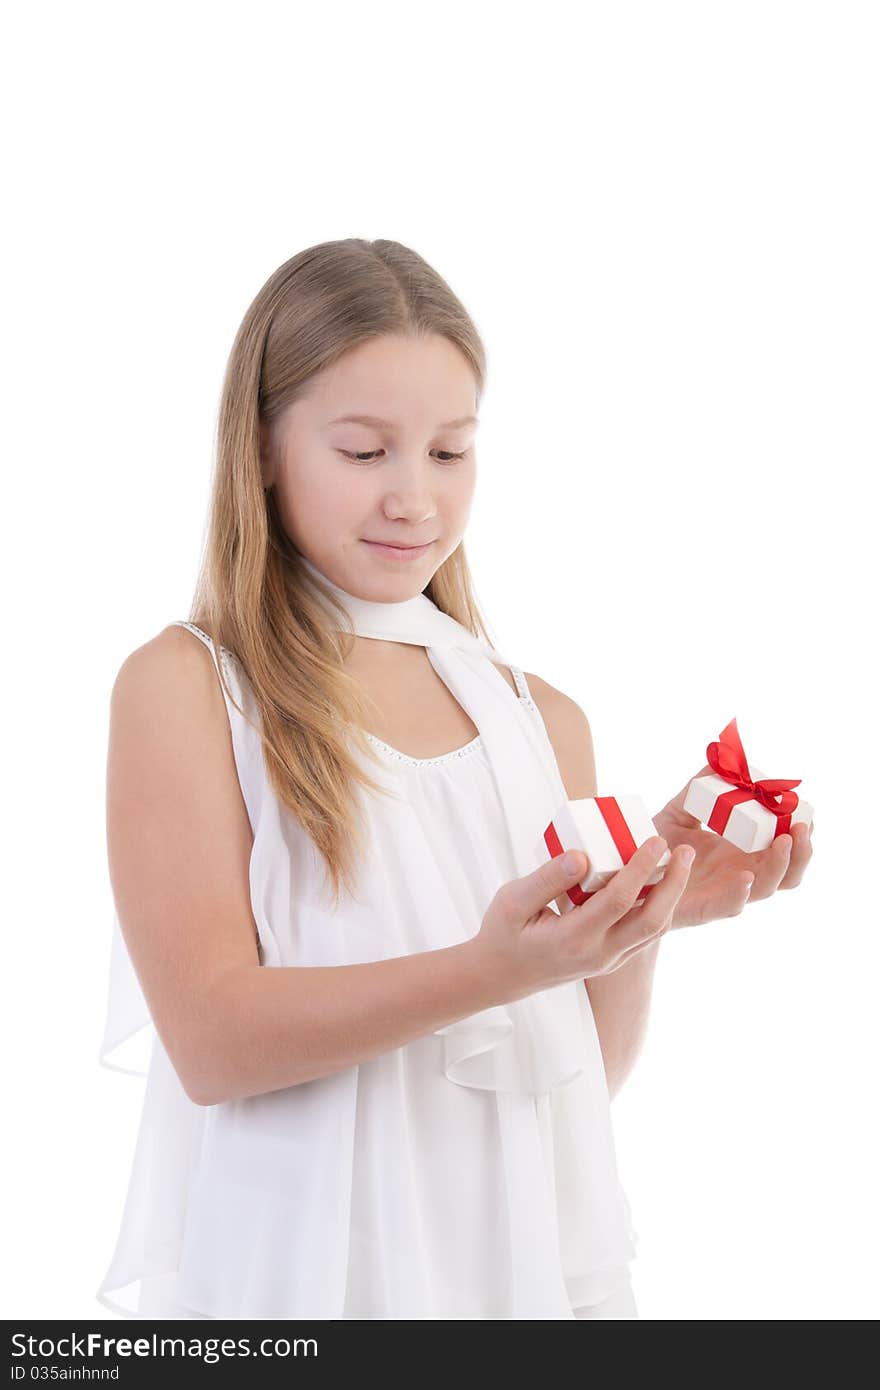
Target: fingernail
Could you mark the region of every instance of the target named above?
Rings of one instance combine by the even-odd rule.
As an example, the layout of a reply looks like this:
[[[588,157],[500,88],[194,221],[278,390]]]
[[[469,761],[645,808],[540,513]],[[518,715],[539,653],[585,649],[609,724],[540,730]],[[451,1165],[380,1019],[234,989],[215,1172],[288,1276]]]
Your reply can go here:
[[[682,853],[682,860],[685,866],[689,866],[693,861],[695,857],[695,850],[691,847],[686,847]]]
[[[581,856],[574,852],[569,852],[564,855],[562,867],[567,874],[572,874],[576,872],[581,868],[582,860]]]

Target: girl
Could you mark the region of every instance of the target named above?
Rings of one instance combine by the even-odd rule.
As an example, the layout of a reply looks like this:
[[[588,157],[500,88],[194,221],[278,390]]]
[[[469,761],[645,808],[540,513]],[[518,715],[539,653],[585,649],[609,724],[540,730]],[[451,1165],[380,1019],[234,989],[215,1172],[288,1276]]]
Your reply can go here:
[[[745,855],[682,812],[683,791],[655,818],[663,837],[643,844],[603,891],[561,917],[555,901],[586,874],[583,854],[534,867],[541,831],[565,798],[596,795],[589,722],[572,699],[508,662],[490,641],[475,600],[462,540],[475,487],[475,437],[486,362],[475,327],[446,283],[418,255],[395,242],[348,239],[303,250],[272,275],[247,312],[233,346],[223,387],[208,538],[191,620],[173,623],[126,659],[113,687],[108,768],[108,852],[116,913],[103,1063],[115,1067],[135,1037],[152,1043],[142,1117],[117,1247],[96,1297],[124,1315],[183,1318],[462,1319],[636,1318],[629,1272],[637,1238],[617,1172],[609,1102],[632,1062],[660,938],[668,928],[739,912],[746,901],[800,881],[810,842],[782,835],[765,855]],[[667,844],[672,852],[664,877],[641,906],[638,894]]]

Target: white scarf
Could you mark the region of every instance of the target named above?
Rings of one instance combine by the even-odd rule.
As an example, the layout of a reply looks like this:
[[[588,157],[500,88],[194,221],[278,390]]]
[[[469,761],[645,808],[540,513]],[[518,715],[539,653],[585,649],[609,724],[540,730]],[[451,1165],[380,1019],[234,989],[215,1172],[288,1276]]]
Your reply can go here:
[[[481,640],[422,593],[399,602],[365,600],[339,587],[301,555],[305,570],[332,591],[345,607],[357,636],[424,646],[432,666],[478,729],[495,780],[508,828],[516,877],[525,877],[538,867],[537,851],[543,831],[568,797],[557,764],[534,719],[496,667],[510,664],[496,648]],[[488,1009],[455,1022],[446,1029],[447,1073],[491,1089],[543,1094],[581,1073],[589,1056],[585,1042],[583,980],[576,980]],[[339,620],[315,587],[332,620]]]

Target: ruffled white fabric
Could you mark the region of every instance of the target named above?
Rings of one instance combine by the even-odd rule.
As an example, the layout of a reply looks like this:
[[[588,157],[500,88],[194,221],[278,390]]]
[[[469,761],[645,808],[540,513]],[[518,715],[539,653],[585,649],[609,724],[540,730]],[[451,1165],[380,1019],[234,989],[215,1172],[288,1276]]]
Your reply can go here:
[[[131,1317],[570,1318],[585,1305],[596,1310],[627,1283],[637,1240],[617,1170],[607,1085],[589,998],[581,980],[483,1011],[374,1059],[304,1084],[207,1108],[189,1101],[161,1044],[114,918],[109,1000],[101,1063],[147,1075],[144,1104],[116,1251],[96,1293],[101,1304]],[[531,870],[530,848],[566,792],[539,712],[529,697],[517,699],[494,663],[475,649],[428,646],[429,659],[481,731],[472,750],[449,760],[390,757],[368,768],[399,795],[369,799],[370,844],[355,894],[332,907],[322,859],[266,781],[258,735],[227,700],[237,769],[254,837],[250,866],[251,900],[264,967],[347,964],[430,950],[472,937],[500,883]],[[251,720],[260,722],[247,681],[231,653],[220,650],[226,680]],[[523,781],[524,747],[533,751],[532,775]],[[511,730],[520,740],[519,757],[510,745]]]

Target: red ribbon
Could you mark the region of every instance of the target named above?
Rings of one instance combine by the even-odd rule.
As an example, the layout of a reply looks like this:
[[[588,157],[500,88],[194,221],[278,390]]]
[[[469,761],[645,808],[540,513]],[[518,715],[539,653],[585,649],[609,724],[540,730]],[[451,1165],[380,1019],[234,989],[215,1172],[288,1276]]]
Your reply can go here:
[[[616,799],[612,797],[596,797],[594,800],[610,832],[624,866],[636,851],[637,847],[629,827]],[[552,858],[562,854],[565,848],[562,844],[554,823],[551,821],[544,833],[544,840]],[[594,895],[599,890],[583,891],[578,883],[566,890],[567,895],[575,906],[581,905]],[[657,884],[646,884],[640,891],[637,903],[641,902]]]
[[[802,779],[761,779],[754,781],[750,775],[747,761],[734,718],[723,730],[718,741],[709,744],[706,751],[707,761],[717,776],[732,784],[735,790],[718,796],[707,825],[718,834],[723,834],[734,806],[746,801],[755,800],[776,816],[777,822],[773,838],[790,831],[792,814],[798,805],[799,798],[792,788],[800,784]]]

